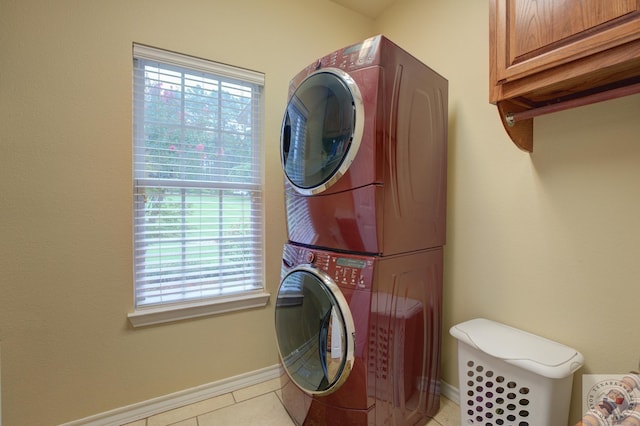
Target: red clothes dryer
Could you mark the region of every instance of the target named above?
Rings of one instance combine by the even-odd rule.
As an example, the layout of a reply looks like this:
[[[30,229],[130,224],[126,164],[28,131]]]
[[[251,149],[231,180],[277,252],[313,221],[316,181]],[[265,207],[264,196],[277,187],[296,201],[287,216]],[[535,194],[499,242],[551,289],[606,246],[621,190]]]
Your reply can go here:
[[[282,126],[281,157],[285,178],[286,215],[289,241],[296,243],[345,251],[389,255],[445,245],[448,81],[384,37],[376,36],[323,57],[300,72],[291,80],[289,100]]]
[[[383,257],[343,253],[286,244],[283,252],[282,277],[275,308],[275,325],[278,348],[284,371],[282,389],[283,404],[297,425],[409,425],[422,424],[439,410],[439,378],[442,305],[442,247]]]

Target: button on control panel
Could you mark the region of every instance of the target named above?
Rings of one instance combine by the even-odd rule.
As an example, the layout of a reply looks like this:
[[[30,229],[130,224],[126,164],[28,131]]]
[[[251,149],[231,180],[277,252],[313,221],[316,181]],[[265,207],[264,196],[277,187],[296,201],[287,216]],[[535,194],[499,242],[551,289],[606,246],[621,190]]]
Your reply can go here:
[[[361,288],[365,286],[365,280],[361,273],[361,269],[353,267],[342,266],[336,263],[336,266],[333,275],[333,279],[339,284],[350,285]]]

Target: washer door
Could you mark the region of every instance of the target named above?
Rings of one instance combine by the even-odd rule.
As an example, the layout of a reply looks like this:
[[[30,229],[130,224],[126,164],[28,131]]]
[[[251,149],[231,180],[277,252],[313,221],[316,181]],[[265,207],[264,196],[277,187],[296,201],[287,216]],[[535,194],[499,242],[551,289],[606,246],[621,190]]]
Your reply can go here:
[[[299,193],[306,195],[316,194],[325,190],[335,183],[347,170],[358,151],[364,128],[364,115],[362,98],[357,85],[348,74],[339,69],[327,68],[309,75],[297,88],[289,101],[283,121],[281,136],[281,159],[284,172],[287,179]]]
[[[330,277],[323,272],[309,266],[299,266],[288,272],[284,277],[279,287],[275,311],[275,323],[278,348],[284,369],[294,383],[307,393],[315,395],[327,395],[338,389],[347,378],[353,365],[355,336],[354,323],[345,298]]]

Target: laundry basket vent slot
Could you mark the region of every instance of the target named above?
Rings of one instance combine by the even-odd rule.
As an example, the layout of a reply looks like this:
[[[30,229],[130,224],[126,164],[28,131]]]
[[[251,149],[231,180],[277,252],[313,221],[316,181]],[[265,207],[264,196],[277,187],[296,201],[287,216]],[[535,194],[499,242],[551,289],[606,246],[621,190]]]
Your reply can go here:
[[[520,426],[529,426],[531,389],[525,384],[519,383],[518,379],[511,379],[473,360],[466,360],[467,371],[466,390],[465,388],[466,402],[467,423],[490,426],[499,425],[516,424]]]

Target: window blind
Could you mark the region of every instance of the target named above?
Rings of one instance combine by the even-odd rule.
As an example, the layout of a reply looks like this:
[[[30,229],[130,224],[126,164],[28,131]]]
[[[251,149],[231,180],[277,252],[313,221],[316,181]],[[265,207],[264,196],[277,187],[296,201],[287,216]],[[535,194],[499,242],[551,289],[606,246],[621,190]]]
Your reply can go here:
[[[134,209],[134,280],[136,308],[221,297],[263,289],[263,178],[261,156],[262,130],[262,93],[264,78],[262,74],[140,45],[134,45],[134,127],[133,131]]]

